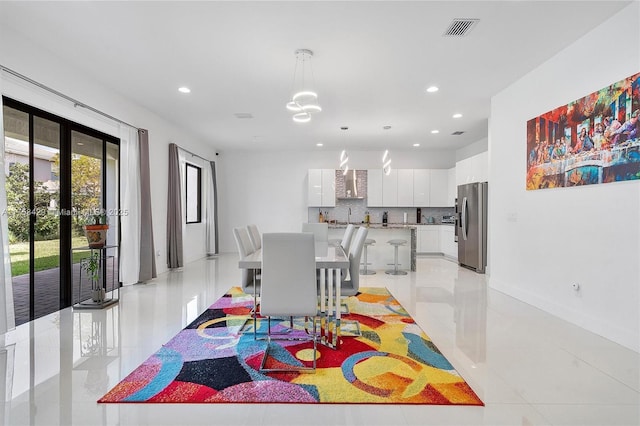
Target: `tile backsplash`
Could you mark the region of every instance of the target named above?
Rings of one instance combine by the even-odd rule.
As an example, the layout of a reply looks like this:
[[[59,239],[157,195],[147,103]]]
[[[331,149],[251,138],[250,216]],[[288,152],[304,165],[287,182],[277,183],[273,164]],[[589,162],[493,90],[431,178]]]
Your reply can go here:
[[[336,207],[312,208],[308,208],[308,222],[318,222],[319,211],[327,212],[329,217],[324,220],[334,220],[338,222],[346,222],[349,208],[351,208],[351,212],[350,219],[352,223],[359,223],[363,221],[366,212],[369,211],[371,223],[381,223],[384,210],[388,212],[388,223],[402,223],[405,211],[408,217],[407,223],[413,224],[417,223],[417,208],[413,207],[404,208],[396,207],[366,207],[366,200],[361,200],[338,199],[336,202]],[[454,207],[421,207],[422,218],[421,223],[427,223],[428,217],[434,217],[434,224],[440,224],[442,220],[442,215],[453,215],[455,211]]]

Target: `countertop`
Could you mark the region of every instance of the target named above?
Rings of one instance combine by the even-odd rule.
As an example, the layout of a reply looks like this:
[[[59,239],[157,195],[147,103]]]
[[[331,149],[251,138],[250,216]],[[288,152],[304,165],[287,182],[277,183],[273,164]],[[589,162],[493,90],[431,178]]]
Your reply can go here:
[[[415,229],[419,226],[445,225],[454,226],[454,224],[444,223],[406,223],[388,223],[387,226],[383,226],[382,223],[370,223],[367,227],[374,229]],[[329,228],[336,229],[346,228],[347,224],[345,223],[329,223]],[[351,223],[357,226],[361,226],[366,225],[363,223]]]

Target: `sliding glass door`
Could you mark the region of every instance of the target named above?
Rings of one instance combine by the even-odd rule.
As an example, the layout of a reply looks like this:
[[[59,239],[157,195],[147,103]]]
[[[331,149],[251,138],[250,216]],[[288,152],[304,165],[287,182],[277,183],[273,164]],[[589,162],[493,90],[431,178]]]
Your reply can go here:
[[[118,164],[119,152],[117,139],[10,99],[3,97],[3,109],[5,136],[5,168],[10,247],[16,326],[73,304],[88,296],[79,292],[77,284],[80,258],[88,255],[86,251],[70,249],[88,245],[81,227],[92,213],[102,210],[118,211]],[[110,217],[111,227],[107,242],[113,245],[118,243],[118,216]]]

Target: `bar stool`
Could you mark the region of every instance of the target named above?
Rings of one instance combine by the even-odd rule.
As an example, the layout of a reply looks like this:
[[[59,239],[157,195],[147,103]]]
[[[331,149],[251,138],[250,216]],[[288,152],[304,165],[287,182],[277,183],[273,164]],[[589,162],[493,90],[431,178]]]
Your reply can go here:
[[[388,244],[393,245],[395,249],[394,258],[394,269],[385,271],[386,274],[397,275],[407,275],[407,271],[399,270],[398,268],[399,264],[398,263],[398,247],[403,246],[408,242],[403,239],[394,239],[388,241]]]
[[[373,239],[366,239],[364,245],[363,250],[364,248],[363,257],[363,268],[360,272],[360,274],[365,275],[371,275],[376,274],[376,272],[367,268],[369,264],[367,260],[367,247],[376,243],[377,242]]]

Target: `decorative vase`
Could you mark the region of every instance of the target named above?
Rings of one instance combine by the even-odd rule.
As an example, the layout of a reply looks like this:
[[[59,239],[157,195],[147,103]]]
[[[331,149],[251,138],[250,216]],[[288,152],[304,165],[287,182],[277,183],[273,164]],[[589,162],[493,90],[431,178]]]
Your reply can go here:
[[[104,301],[106,296],[106,294],[105,290],[101,288],[102,289],[98,289],[92,290],[92,300],[99,303]]]
[[[84,231],[90,248],[99,248],[104,247],[106,241],[107,233],[109,226],[108,224],[95,224],[91,225],[84,225]]]

